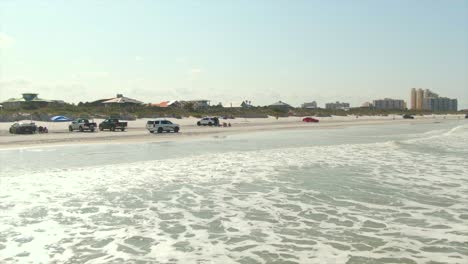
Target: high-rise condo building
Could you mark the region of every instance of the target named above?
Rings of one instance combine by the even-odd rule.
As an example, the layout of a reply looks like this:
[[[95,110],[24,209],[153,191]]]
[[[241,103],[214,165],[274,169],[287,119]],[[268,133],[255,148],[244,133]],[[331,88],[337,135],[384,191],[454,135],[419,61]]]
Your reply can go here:
[[[417,109],[417,93],[416,88],[412,88],[411,91],[411,102],[410,100],[411,105],[411,109]]]
[[[418,110],[423,110],[439,112],[442,111],[457,111],[458,107],[458,103],[457,99],[452,99],[444,97],[439,97],[438,93],[435,93],[428,89],[424,90],[420,88],[419,89],[413,88],[411,90],[411,109]]]
[[[419,88],[416,92],[416,110],[422,110],[423,108],[424,93],[423,89]]]

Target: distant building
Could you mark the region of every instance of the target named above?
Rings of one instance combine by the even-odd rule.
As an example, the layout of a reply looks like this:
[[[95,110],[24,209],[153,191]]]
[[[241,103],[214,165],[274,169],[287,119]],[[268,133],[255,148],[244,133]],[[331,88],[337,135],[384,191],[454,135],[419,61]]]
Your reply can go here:
[[[287,110],[291,108],[292,108],[292,106],[284,102],[280,101],[277,102],[272,104],[268,106],[268,107],[276,109]]]
[[[210,107],[210,100],[206,100],[202,99],[203,100],[195,100],[183,101],[184,105],[185,104],[189,103],[193,105],[193,109],[207,108]]]
[[[102,101],[102,104],[109,105],[115,105],[113,104],[122,105],[140,105],[144,103],[142,102],[131,98],[125,97],[121,94],[117,94],[115,98],[107,99],[109,100]]]
[[[411,109],[417,109],[417,93],[416,88],[412,88],[411,91],[410,99]]]
[[[361,108],[372,108],[373,106],[374,105],[370,102],[364,102],[361,106]]]
[[[424,92],[423,96],[425,97],[423,98],[437,98],[440,96],[436,93],[435,93],[428,89],[425,89]]]
[[[313,102],[309,102],[303,103],[301,107],[307,109],[316,109],[318,108],[317,103],[316,101],[311,101]]]
[[[403,101],[405,100],[395,99],[386,98],[384,99],[374,100],[373,103],[373,107],[376,109],[388,110],[399,109],[401,110],[406,109],[406,103]]]
[[[457,99],[452,99],[444,97],[439,97],[438,93],[435,93],[428,89],[422,90],[424,89],[417,89],[417,91],[414,87],[411,91],[411,108],[415,110],[439,111],[457,111],[458,105]],[[413,102],[414,101],[417,103],[413,104]]]
[[[422,110],[423,108],[424,95],[424,91],[422,89],[418,89],[416,92],[416,106],[415,110]]]
[[[348,110],[350,108],[350,104],[348,103],[340,102],[338,101],[334,103],[326,103],[325,107],[326,109],[335,110]]]
[[[254,106],[252,104],[250,100],[245,100],[241,102],[229,102],[221,103],[222,106],[226,108],[250,108]]]
[[[11,98],[3,102],[2,101],[3,108],[8,109],[15,108],[19,108],[23,107],[27,105],[37,107],[45,107],[54,104],[60,105],[61,104],[65,104],[65,102],[61,100],[48,100],[39,98],[37,93],[23,93],[21,98]]]
[[[458,110],[458,103],[457,99],[452,99],[444,97],[435,97],[431,98],[425,98],[424,101],[424,110],[428,110],[434,112],[441,112],[454,111],[454,112]]]

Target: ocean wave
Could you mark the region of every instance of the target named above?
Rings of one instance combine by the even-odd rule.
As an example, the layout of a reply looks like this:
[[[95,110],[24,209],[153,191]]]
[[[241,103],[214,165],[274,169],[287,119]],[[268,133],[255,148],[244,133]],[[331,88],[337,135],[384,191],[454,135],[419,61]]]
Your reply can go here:
[[[466,248],[468,219],[468,180],[465,175],[468,168],[465,156],[440,154],[440,149],[432,148],[415,153],[415,149],[428,145],[437,138],[447,145],[466,136],[466,126],[419,139],[367,144],[353,144],[246,151],[198,155],[189,157],[69,169],[58,169],[25,174],[2,175],[0,201],[0,262],[117,263],[151,262],[156,263],[270,263],[274,261],[286,263],[376,263],[393,262],[414,263],[436,261],[447,263],[462,263],[468,260]]]

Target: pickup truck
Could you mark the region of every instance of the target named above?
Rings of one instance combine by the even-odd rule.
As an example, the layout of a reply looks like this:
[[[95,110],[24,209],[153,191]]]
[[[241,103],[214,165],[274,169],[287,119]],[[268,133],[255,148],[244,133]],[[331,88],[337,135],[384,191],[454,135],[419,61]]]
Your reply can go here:
[[[95,122],[91,122],[87,119],[84,119],[80,118],[73,121],[72,122],[69,126],[69,131],[71,132],[75,130],[79,130],[81,132],[85,131],[89,131],[94,132],[96,127],[97,127]]]
[[[158,132],[156,133],[168,132],[172,131],[176,133],[178,133],[181,127],[177,124],[175,124],[168,120],[163,119],[159,119],[157,120],[153,120],[147,121],[147,123],[146,127],[150,133]]]
[[[102,131],[105,129],[107,129],[111,131],[119,130],[124,131],[127,127],[128,123],[126,122],[119,122],[119,120],[117,119],[113,119],[109,118],[111,119],[106,119],[102,122],[99,125],[99,130]]]

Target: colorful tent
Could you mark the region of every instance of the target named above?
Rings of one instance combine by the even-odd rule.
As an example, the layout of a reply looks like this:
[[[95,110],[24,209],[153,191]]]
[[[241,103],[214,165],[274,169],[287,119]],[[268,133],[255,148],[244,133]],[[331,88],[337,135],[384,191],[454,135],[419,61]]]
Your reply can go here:
[[[73,120],[69,118],[64,116],[55,116],[49,119],[53,122],[68,122]]]

